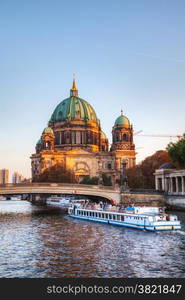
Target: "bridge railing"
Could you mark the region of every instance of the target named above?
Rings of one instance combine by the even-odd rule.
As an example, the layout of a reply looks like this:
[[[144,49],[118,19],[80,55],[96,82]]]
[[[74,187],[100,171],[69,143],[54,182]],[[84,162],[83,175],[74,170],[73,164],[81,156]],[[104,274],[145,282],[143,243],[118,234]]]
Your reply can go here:
[[[40,183],[36,182],[38,183],[22,183],[14,184],[10,183],[6,184],[0,184],[0,191],[1,189],[1,188],[22,187],[28,187],[32,188],[37,187],[69,187],[73,189],[82,189],[86,188],[91,189],[115,190],[113,186],[104,186],[94,185],[80,184],[64,183],[60,183],[42,182],[44,183],[38,182]]]

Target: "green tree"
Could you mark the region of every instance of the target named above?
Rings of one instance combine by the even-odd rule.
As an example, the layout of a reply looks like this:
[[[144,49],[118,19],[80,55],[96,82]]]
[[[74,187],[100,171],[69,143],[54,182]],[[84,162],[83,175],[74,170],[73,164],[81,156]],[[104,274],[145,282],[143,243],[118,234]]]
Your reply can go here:
[[[102,173],[103,185],[108,186],[112,186],[112,184],[111,177],[106,174],[107,173]]]
[[[177,167],[184,168],[185,166],[185,135],[184,133],[182,140],[181,138],[178,142],[174,143],[173,142],[169,143],[166,149],[167,149],[168,153],[172,160],[176,165]]]
[[[126,173],[128,178],[128,184],[130,188],[144,188],[145,186],[145,179],[142,173],[141,165],[136,165],[135,167],[127,169]]]
[[[84,176],[83,180],[79,183],[82,184],[88,184],[97,185],[98,183],[98,177],[94,176],[96,177],[89,178],[91,177],[87,175],[85,176]]]

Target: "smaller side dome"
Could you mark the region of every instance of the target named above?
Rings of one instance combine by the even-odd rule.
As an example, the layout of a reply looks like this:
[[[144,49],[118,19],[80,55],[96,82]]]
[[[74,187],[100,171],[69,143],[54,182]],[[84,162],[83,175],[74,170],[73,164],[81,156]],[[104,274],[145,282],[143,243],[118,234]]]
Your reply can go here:
[[[54,136],[54,133],[52,128],[51,127],[47,127],[43,130],[42,134],[49,134]]]
[[[101,139],[103,140],[107,140],[107,138],[106,134],[102,131],[101,132]]]
[[[175,167],[172,163],[168,162],[164,163],[158,168],[161,169],[175,169]]]
[[[123,112],[121,109],[121,115],[115,120],[115,124],[113,125],[118,126],[129,127],[131,126],[130,123],[129,119],[124,115],[123,116]]]
[[[37,145],[43,144],[42,143],[40,138],[36,144]]]

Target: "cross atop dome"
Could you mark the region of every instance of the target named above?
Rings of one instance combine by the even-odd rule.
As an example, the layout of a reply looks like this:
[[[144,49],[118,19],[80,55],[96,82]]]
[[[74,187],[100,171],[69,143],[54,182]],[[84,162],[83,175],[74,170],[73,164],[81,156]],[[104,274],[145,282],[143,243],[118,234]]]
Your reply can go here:
[[[78,90],[76,86],[75,78],[75,74],[73,74],[73,82],[72,87],[70,91],[70,96],[73,97],[78,97]]]

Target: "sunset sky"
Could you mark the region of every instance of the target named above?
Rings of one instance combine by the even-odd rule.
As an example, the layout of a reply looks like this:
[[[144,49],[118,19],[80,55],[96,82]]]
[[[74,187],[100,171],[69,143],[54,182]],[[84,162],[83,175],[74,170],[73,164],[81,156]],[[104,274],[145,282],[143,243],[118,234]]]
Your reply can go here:
[[[74,73],[80,97],[88,101],[94,108],[101,123],[102,129],[107,135],[111,144],[111,131],[115,120],[120,114],[121,108],[133,125],[135,132],[142,130],[142,134],[149,134],[182,135],[185,131],[185,14],[185,0],[93,0],[73,0],[69,1],[63,0],[0,0],[0,92],[0,168],[8,168],[11,175],[15,170],[27,177],[31,176],[30,155],[35,152],[35,146],[54,109],[59,102],[68,97]],[[136,135],[135,140],[137,154],[137,163],[157,150],[164,149],[171,140],[169,137],[147,137]]]

